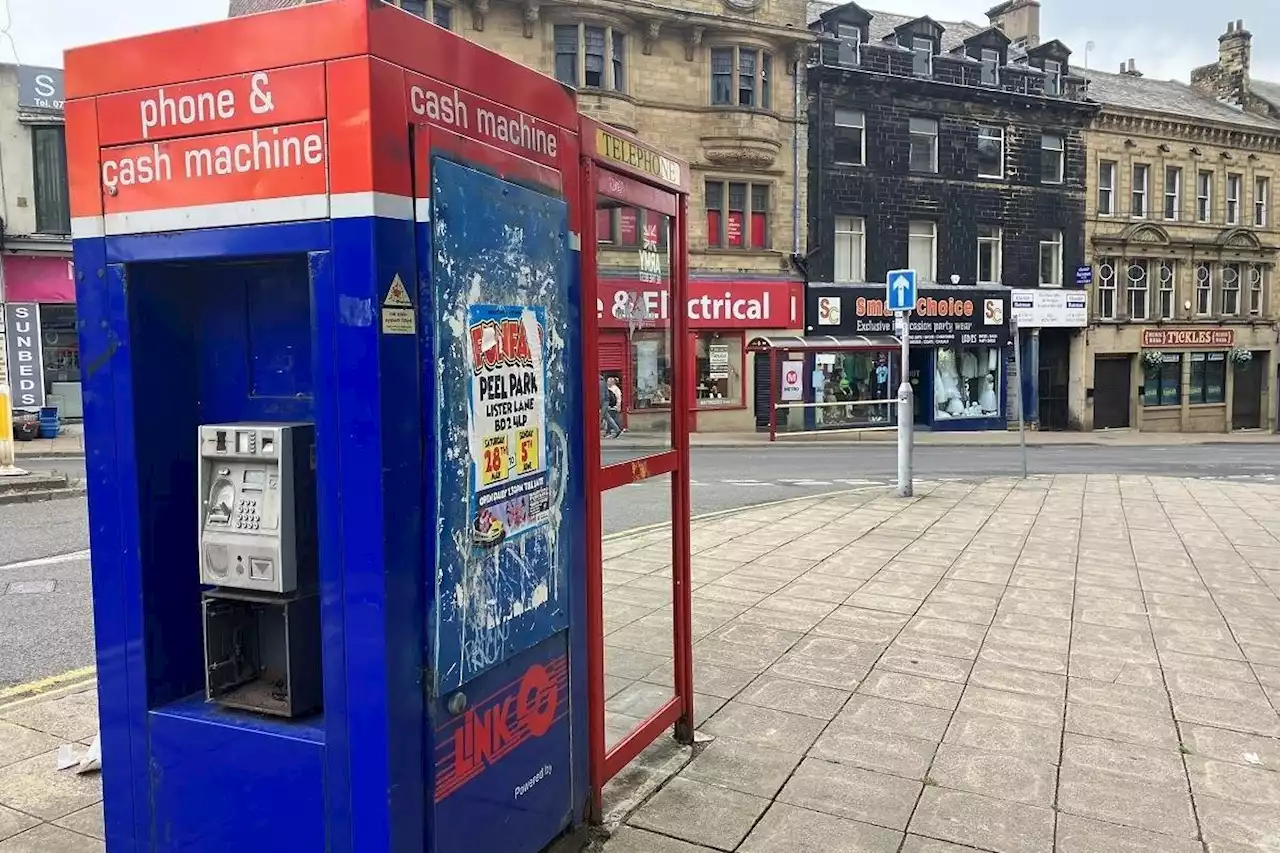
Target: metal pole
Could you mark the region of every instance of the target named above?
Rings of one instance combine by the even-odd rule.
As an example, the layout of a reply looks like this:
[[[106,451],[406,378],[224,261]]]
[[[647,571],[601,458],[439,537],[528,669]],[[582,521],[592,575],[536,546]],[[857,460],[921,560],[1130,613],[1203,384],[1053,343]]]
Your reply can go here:
[[[898,493],[900,497],[909,497],[913,496],[912,466],[914,409],[913,404],[913,390],[909,380],[909,321],[910,311],[900,313],[901,323],[901,358],[900,383],[898,391]]]
[[[1025,430],[1023,381],[1020,337],[1016,318],[1011,318],[1011,332],[1013,340],[1014,362],[1016,377],[1016,395],[1022,478],[1026,479],[1028,475],[1027,452]]]

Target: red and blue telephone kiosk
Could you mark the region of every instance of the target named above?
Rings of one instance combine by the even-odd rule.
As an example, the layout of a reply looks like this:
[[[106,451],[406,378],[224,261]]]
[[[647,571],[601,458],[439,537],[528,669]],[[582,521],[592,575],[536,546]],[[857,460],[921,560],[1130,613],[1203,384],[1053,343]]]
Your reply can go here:
[[[595,206],[637,204],[669,215],[671,287],[679,301],[686,287],[687,164],[579,115],[571,89],[384,3],[335,0],[73,50],[66,55],[68,151],[84,384],[87,466],[108,851],[432,851],[438,853],[534,853],[598,814],[602,784],[666,728],[691,737],[687,406],[674,406],[671,450],[604,467],[597,424]],[[604,740],[601,492],[657,474],[672,474],[674,697],[611,750]],[[682,311],[668,329],[677,364],[687,340]]]

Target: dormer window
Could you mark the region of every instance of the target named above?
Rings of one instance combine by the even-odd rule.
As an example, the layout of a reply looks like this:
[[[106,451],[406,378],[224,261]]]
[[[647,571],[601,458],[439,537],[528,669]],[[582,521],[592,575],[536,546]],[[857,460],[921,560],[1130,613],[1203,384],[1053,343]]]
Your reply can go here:
[[[932,76],[933,40],[917,36],[912,39],[913,61],[913,73],[918,76]]]
[[[981,84],[988,86],[999,86],[1000,51],[995,49],[983,48],[981,52]]]
[[[860,63],[861,29],[855,25],[842,23],[837,25],[836,32],[839,41],[838,48],[838,64],[847,67],[857,67]]]
[[[1044,87],[1044,91],[1045,95],[1058,96],[1062,94],[1062,63],[1056,60],[1048,59],[1044,59],[1044,69],[1046,75]]]

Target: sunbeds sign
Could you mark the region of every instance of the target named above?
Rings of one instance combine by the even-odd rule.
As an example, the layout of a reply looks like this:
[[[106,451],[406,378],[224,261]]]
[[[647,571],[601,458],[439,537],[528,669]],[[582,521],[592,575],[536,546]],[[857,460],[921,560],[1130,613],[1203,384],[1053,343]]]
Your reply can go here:
[[[547,372],[543,354],[544,308],[475,304],[469,308],[468,353],[470,363],[469,442],[472,459],[470,506],[473,545],[486,549],[547,522],[550,505],[546,452],[546,409],[545,388]]]

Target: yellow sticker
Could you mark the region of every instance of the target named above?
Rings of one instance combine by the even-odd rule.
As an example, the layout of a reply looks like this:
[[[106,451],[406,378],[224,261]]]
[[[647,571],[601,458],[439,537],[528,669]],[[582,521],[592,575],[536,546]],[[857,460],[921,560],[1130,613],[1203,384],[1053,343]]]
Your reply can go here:
[[[482,487],[505,481],[509,475],[509,460],[507,444],[507,438],[505,434],[495,434],[485,437],[482,443],[482,464],[480,468],[480,479]]]
[[[521,429],[517,432],[517,454],[516,465],[517,473],[523,475],[539,469],[539,452],[538,429],[532,427]]]

